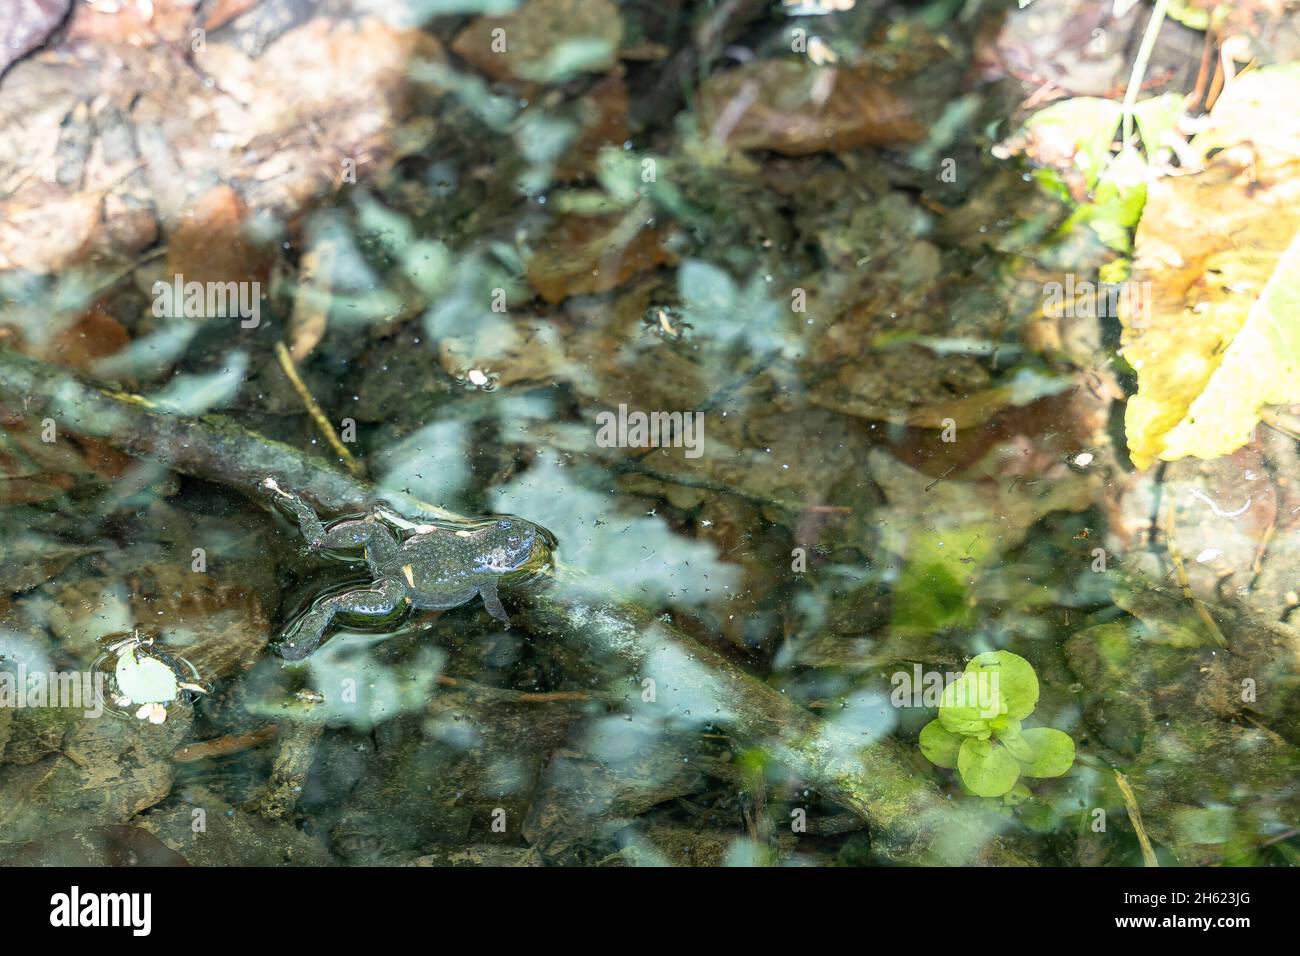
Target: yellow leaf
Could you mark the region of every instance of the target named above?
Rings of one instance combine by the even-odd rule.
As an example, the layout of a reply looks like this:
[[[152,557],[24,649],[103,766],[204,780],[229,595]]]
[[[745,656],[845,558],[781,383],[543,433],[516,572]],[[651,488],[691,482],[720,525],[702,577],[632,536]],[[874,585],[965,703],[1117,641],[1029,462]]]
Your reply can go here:
[[[1132,285],[1120,301],[1124,355],[1138,374],[1138,393],[1129,400],[1125,421],[1130,453],[1137,467],[1185,457],[1213,458],[1228,454],[1249,441],[1264,405],[1300,402],[1300,110],[1300,68],[1289,66],[1244,75],[1219,99],[1208,127],[1191,145],[1203,156],[1216,152],[1200,173],[1152,182],[1137,236]]]
[[[1300,401],[1300,235],[1295,236],[1263,291],[1251,308],[1247,320],[1229,346],[1217,370],[1177,426],[1165,436],[1162,457],[1169,460],[1190,456],[1206,459],[1227,454],[1249,442],[1262,406]]]

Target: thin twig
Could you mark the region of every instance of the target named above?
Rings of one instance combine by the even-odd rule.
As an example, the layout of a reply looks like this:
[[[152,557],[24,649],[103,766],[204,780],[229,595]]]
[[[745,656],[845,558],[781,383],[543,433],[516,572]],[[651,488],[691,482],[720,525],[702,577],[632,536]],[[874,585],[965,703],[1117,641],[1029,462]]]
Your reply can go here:
[[[439,685],[459,689],[473,695],[522,703],[547,703],[588,701],[593,699],[593,695],[579,691],[527,692],[498,688],[440,674],[435,680]]]
[[[1142,83],[1158,34],[1163,23],[1168,5],[1168,0],[1156,0],[1155,7],[1146,27],[1130,76],[1123,103],[1122,132],[1121,148],[1127,148],[1132,134],[1133,112]]]
[[[1184,597],[1191,604],[1213,638],[1221,647],[1228,648],[1228,641],[1206,606],[1193,592],[1175,537],[1175,507],[1171,504],[1166,519],[1165,536],[1166,550],[1174,567],[1178,583]]]
[[[1259,418],[1262,423],[1280,433],[1293,440],[1300,441],[1300,420],[1294,416],[1279,412],[1269,408],[1262,408],[1259,413]]]
[[[209,758],[229,755],[255,748],[275,739],[279,731],[278,725],[271,724],[256,730],[240,734],[235,734],[197,742],[179,748],[172,756],[173,763],[189,763]]]
[[[1286,831],[1260,843],[1259,846],[1262,849],[1290,839],[1300,834],[1300,828],[1292,828]]]
[[[1135,830],[1139,843],[1145,866],[1150,867],[1160,867],[1159,863],[1150,840],[1146,832],[1134,791],[1124,775],[1116,769],[1114,774],[1127,810],[1128,816]]]
[[[276,355],[280,365],[313,421],[328,443],[342,461],[350,474],[358,478],[364,477],[364,470],[335,432],[332,424],[301,378],[292,357],[283,342],[277,342],[275,346]]]
[[[1184,111],[1190,112],[1199,106],[1206,91],[1206,85],[1209,78],[1210,65],[1213,61],[1214,44],[1213,31],[1207,30],[1205,35],[1201,60],[1194,89],[1191,94],[1184,98],[1183,105]]]

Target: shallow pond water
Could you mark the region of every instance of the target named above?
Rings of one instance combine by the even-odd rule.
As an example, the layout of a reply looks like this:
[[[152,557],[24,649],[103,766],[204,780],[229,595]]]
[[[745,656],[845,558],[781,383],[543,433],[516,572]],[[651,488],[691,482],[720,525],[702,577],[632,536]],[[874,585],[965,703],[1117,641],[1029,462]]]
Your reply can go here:
[[[113,863],[121,856],[204,865],[1279,865],[1297,855],[1300,636],[1293,623],[1300,478],[1286,367],[1267,368],[1240,444],[1210,451],[1182,397],[1159,390],[1228,350],[1199,339],[1189,289],[1249,286],[1230,257],[1170,279],[1151,258],[1196,238],[1176,225],[1193,183],[1206,207],[1236,209],[1224,235],[1282,215],[1267,191],[1247,201],[1209,194],[1234,155],[1229,92],[1201,173],[1155,148],[1196,79],[1201,34],[1181,22],[1159,27],[1134,134],[1119,102],[1150,12],[1098,19],[1114,43],[1080,61],[1054,22],[974,5],[805,4],[810,9],[529,0],[501,16],[439,16],[415,26],[350,5],[277,21],[269,0],[195,53],[202,84],[161,136],[180,173],[168,193],[157,155],[136,157],[153,178],[121,178],[84,238],[14,257],[0,235],[0,861]],[[117,121],[147,126],[140,112],[75,121],[96,146],[52,180],[70,205],[89,192]],[[0,101],[31,94],[45,76],[39,55],[0,80]],[[1250,232],[1273,274],[1285,275],[1287,239]],[[0,176],[0,203],[24,203],[23,183]],[[86,60],[84,82],[109,84],[109,64]],[[39,167],[18,148],[1,172]],[[314,81],[357,90],[313,100]],[[1060,96],[1031,81],[1052,65]],[[1160,364],[1190,342],[1176,375]],[[1266,170],[1286,143],[1259,146]],[[1250,390],[1209,382],[1211,398]]]

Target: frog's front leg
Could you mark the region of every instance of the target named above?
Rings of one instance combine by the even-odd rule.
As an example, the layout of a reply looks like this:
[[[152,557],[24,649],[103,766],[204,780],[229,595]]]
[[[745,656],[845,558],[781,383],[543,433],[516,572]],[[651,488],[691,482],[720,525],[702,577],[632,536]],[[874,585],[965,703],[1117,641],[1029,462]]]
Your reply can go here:
[[[288,660],[301,660],[317,648],[334,618],[339,612],[366,616],[383,617],[393,612],[408,595],[404,582],[394,578],[385,578],[377,581],[369,588],[347,592],[316,602],[293,628],[291,634],[277,646],[281,656]]]
[[[479,592],[486,610],[495,618],[509,626],[511,622],[510,618],[500,601],[498,585],[496,580],[492,580],[479,587]]]

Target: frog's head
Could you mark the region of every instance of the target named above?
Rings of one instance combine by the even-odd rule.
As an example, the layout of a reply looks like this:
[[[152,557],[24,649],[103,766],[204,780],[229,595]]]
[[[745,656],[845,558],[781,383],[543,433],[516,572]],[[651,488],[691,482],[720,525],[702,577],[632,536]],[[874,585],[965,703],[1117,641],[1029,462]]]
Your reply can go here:
[[[506,515],[493,519],[491,524],[482,534],[482,544],[479,553],[482,566],[487,570],[502,574],[525,571],[542,571],[551,564],[553,550],[557,544],[555,536],[548,530],[523,519]]]

